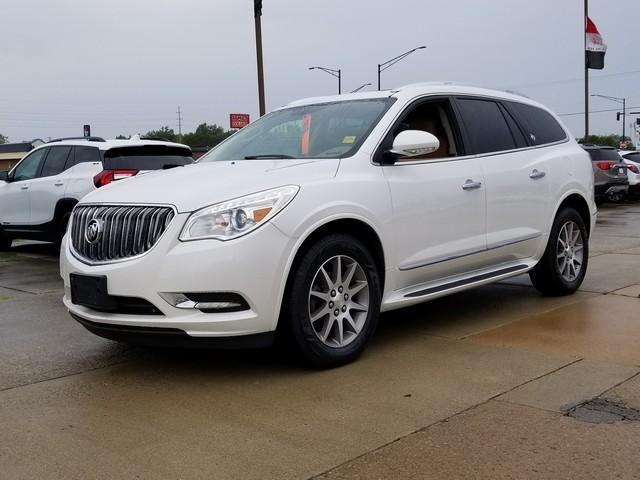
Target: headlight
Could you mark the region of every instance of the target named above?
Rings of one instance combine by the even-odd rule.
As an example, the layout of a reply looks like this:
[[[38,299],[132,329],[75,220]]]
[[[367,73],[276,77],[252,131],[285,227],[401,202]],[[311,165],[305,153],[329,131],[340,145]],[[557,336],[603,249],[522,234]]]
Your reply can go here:
[[[295,196],[299,190],[299,186],[289,185],[245,196],[203,208],[193,213],[186,223],[179,237],[181,241],[187,241],[211,238],[222,240],[229,240],[247,234],[266,222],[286,206]]]

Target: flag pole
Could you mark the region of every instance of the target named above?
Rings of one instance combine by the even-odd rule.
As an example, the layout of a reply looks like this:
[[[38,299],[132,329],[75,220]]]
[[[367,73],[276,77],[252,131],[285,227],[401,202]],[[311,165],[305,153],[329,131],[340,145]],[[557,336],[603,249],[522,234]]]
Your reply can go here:
[[[585,72],[585,140],[584,138],[585,143],[588,143],[589,129],[589,68],[587,58],[587,34],[586,30],[588,15],[588,0],[584,0],[584,19],[583,24],[584,46],[583,52]]]

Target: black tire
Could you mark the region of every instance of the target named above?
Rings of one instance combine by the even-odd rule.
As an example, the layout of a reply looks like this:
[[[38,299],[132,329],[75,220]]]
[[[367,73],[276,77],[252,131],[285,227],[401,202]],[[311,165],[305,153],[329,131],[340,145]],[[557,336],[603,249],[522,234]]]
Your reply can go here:
[[[66,232],[67,228],[71,215],[71,211],[67,211],[62,214],[59,219],[56,223],[56,229],[55,236],[54,240],[57,245],[60,245],[64,236]]]
[[[11,238],[4,236],[0,233],[0,251],[6,251],[10,250],[12,243],[13,240]]]
[[[589,255],[589,239],[584,220],[576,210],[572,208],[566,207],[558,212],[551,230],[548,243],[543,257],[530,273],[531,280],[535,288],[544,295],[559,296],[572,294],[579,288],[583,281],[587,270]],[[565,253],[559,242],[559,238],[562,233],[563,227],[571,222],[578,227],[579,238],[582,243],[582,256],[579,271],[574,270],[575,278],[570,279],[560,271],[563,258],[559,257]],[[570,273],[568,265],[566,271]]]
[[[379,316],[381,297],[381,280],[375,260],[367,248],[357,238],[344,234],[331,234],[321,239],[307,250],[296,263],[290,274],[280,319],[279,332],[291,351],[308,364],[318,368],[333,368],[352,362],[363,352],[376,329]],[[338,293],[337,280],[335,291],[329,284],[327,296],[336,293],[335,303],[327,300],[318,300],[310,293],[313,286],[317,291],[321,275],[321,267],[337,278],[336,270],[329,270],[329,264],[345,263],[345,270],[350,271],[355,262],[354,273],[351,281],[346,280],[350,275],[344,274],[340,282],[345,288]],[[334,317],[334,306],[338,307],[343,303],[348,304],[346,293],[351,291],[349,286],[354,286],[354,291],[365,278],[367,283],[366,289],[368,308],[367,312],[351,311],[347,305],[343,305],[342,312]],[[314,299],[325,306],[319,310],[331,310],[322,317],[313,324],[311,310]],[[348,345],[340,346],[338,340],[342,334],[345,340],[350,336]],[[352,303],[358,302],[363,290],[353,294]],[[321,340],[322,333],[315,330],[323,330],[327,332],[326,341]],[[350,325],[361,324],[359,331],[352,330]],[[331,336],[336,336],[335,345],[330,346]],[[321,328],[320,321],[324,327],[330,324],[330,328]],[[346,314],[352,321],[347,323]],[[354,280],[357,274],[361,280]],[[343,327],[339,329],[339,322]]]

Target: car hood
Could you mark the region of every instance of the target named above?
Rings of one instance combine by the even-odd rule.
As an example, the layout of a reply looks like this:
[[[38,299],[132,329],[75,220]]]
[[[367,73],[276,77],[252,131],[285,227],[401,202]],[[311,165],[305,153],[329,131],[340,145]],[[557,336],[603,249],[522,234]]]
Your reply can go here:
[[[179,212],[190,212],[216,203],[261,191],[290,184],[302,186],[306,183],[330,178],[336,175],[339,159],[305,160],[254,160],[209,162],[189,165],[168,170],[154,171],[123,180],[116,181],[89,194],[80,203],[170,204],[175,206]]]

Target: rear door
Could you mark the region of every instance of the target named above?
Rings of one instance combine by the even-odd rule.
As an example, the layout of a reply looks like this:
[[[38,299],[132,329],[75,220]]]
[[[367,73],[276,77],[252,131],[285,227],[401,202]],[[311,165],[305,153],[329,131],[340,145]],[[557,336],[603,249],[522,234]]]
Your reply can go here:
[[[536,148],[537,137],[533,131],[529,131],[517,118],[517,113],[508,103],[493,99],[468,97],[455,99],[474,153],[479,156],[485,174],[487,203],[487,258],[489,263],[496,265],[534,256],[539,250],[544,238],[553,206],[550,196],[550,183],[559,170],[554,164],[563,160],[556,157],[554,148]],[[567,136],[562,129],[562,137]]]
[[[42,225],[54,220],[55,209],[58,201],[64,197],[65,189],[65,180],[62,175],[68,158],[73,147],[60,145],[48,147],[49,152],[45,160],[40,173],[37,178],[31,181],[30,191],[31,213],[30,223],[33,225]]]

